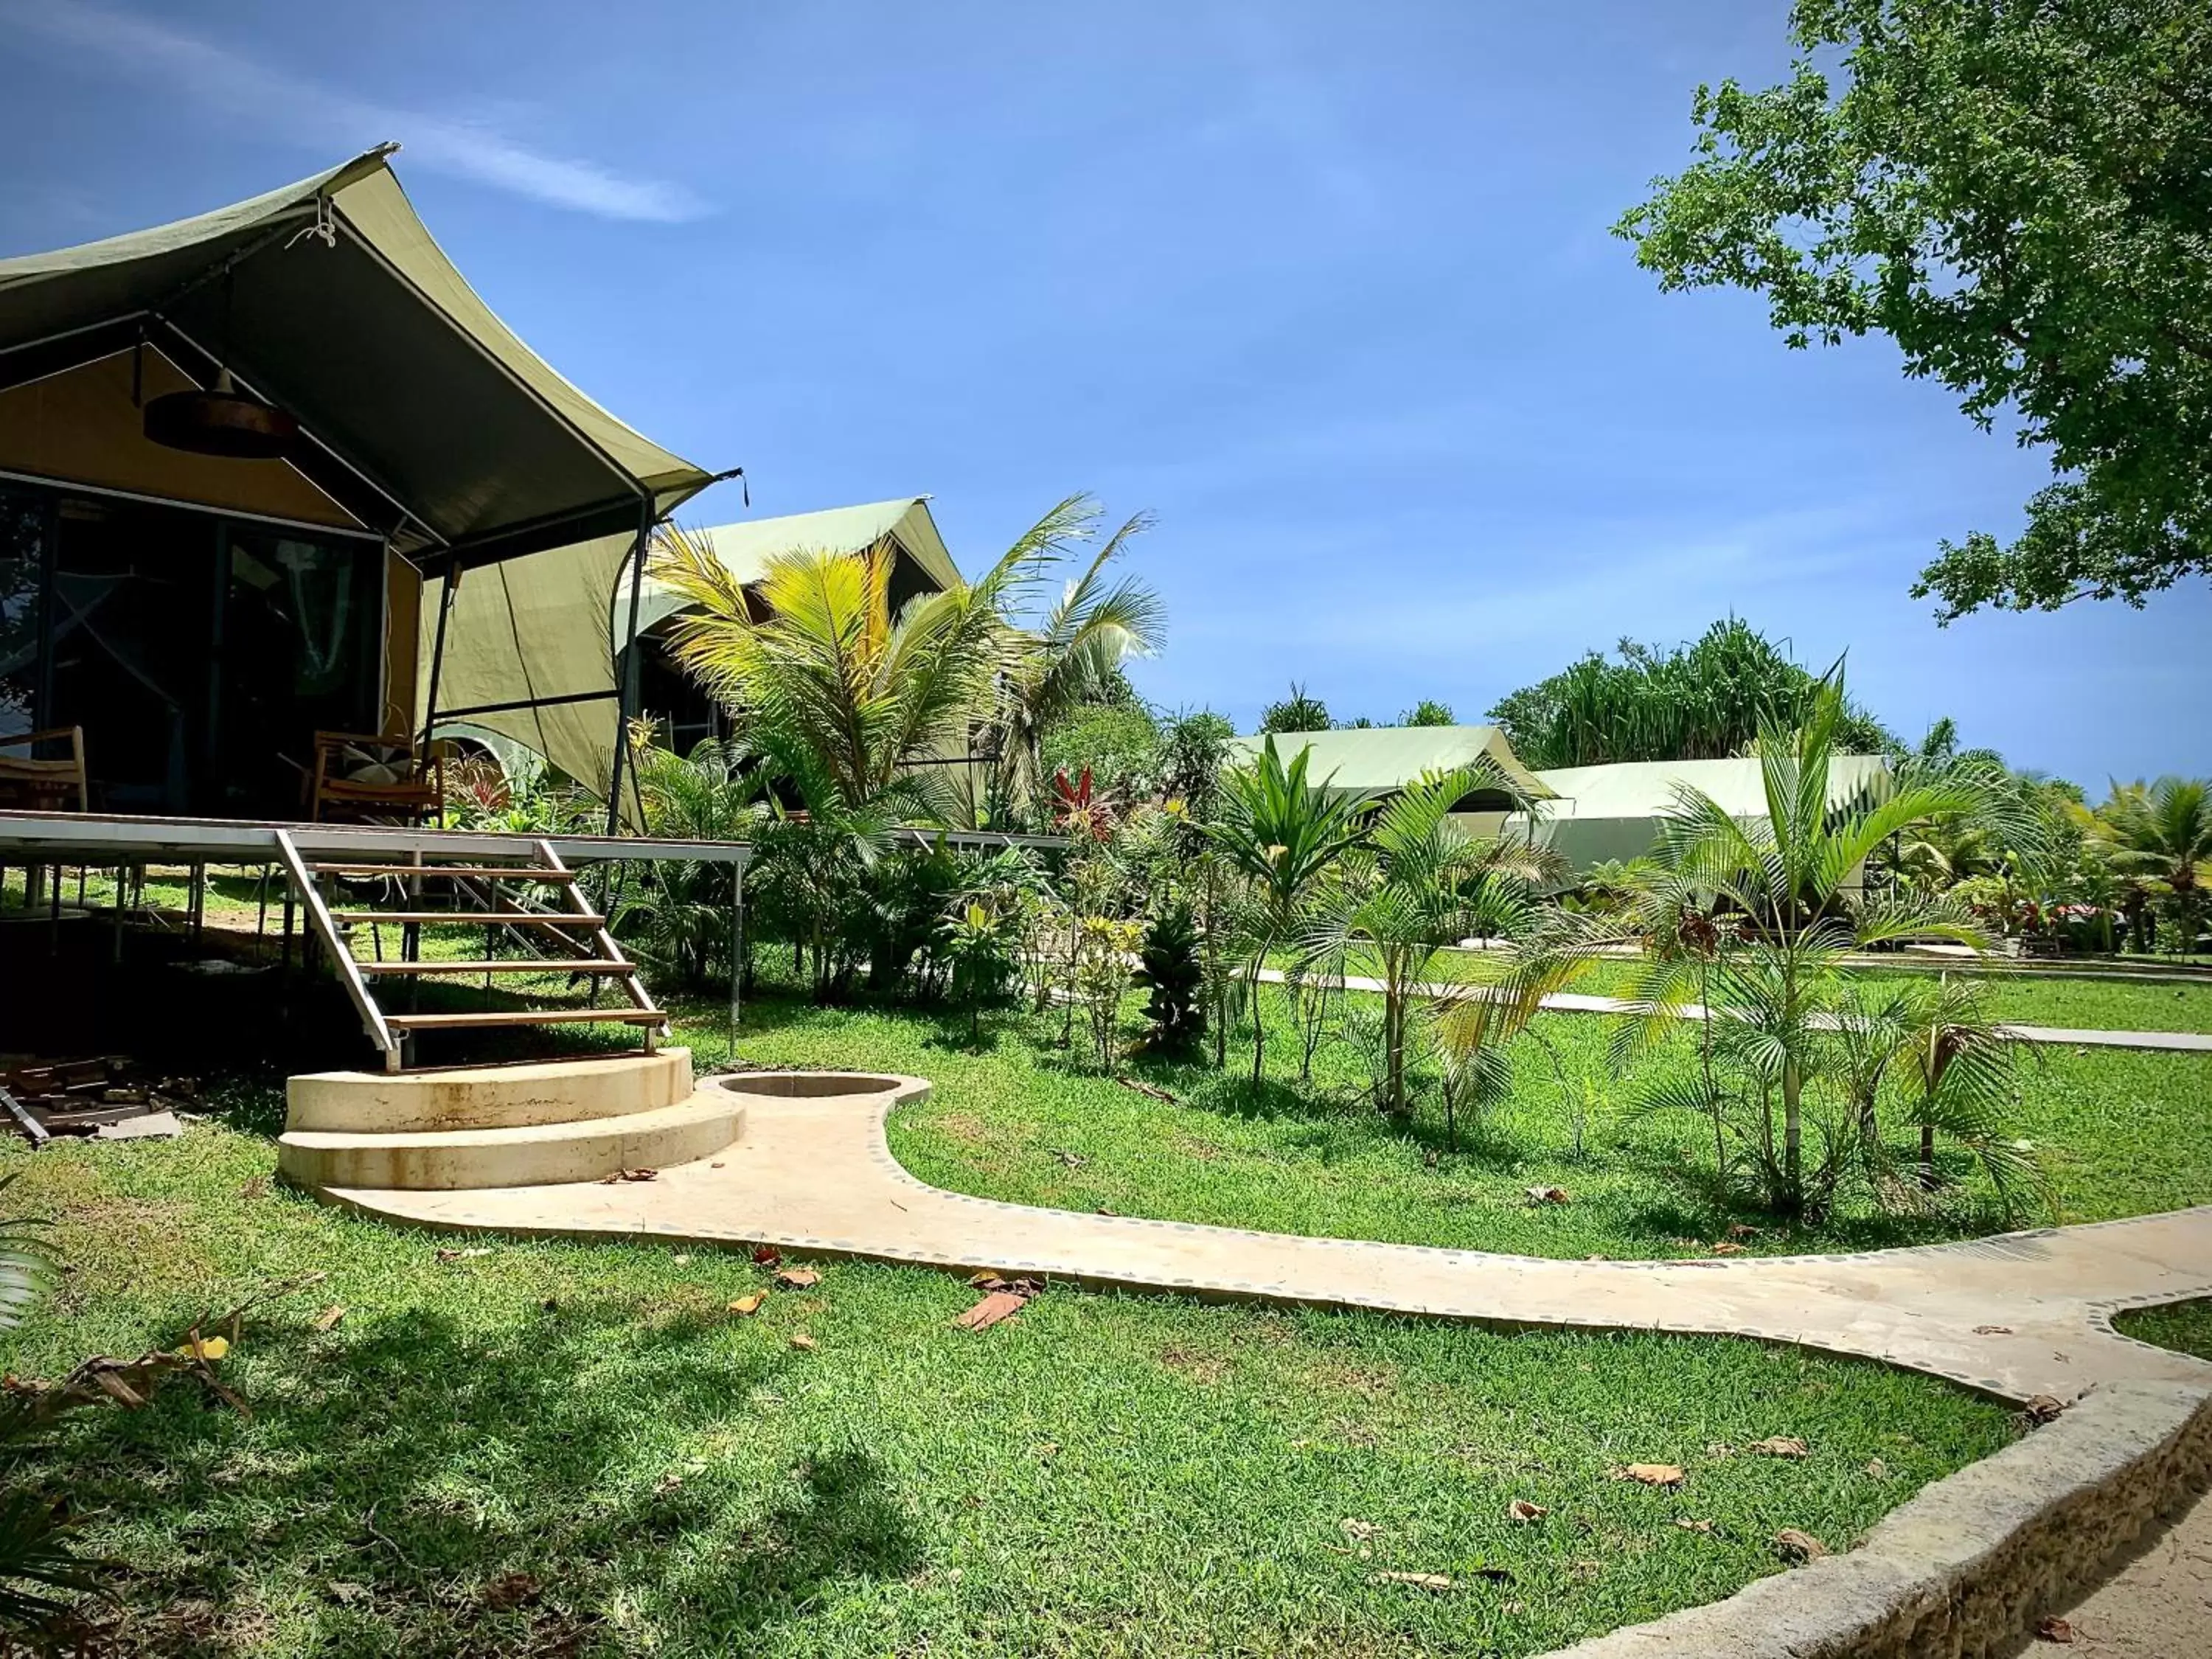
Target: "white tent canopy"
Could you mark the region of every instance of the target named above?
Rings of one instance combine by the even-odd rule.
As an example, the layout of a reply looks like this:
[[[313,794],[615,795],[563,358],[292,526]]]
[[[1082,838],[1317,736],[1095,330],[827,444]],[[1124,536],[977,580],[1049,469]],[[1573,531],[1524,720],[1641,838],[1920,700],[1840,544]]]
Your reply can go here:
[[[1534,824],[1535,838],[1560,852],[1577,872],[1608,861],[1624,862],[1651,853],[1675,806],[1677,788],[1692,787],[1709,796],[1738,820],[1765,820],[1768,812],[1760,762],[1756,757],[1688,761],[1632,763],[1541,770],[1536,775],[1557,798],[1546,803]],[[1832,810],[1875,800],[1890,787],[1890,769],[1881,756],[1836,756],[1830,763],[1829,805]],[[1525,834],[1528,820],[1516,815],[1513,825]]]

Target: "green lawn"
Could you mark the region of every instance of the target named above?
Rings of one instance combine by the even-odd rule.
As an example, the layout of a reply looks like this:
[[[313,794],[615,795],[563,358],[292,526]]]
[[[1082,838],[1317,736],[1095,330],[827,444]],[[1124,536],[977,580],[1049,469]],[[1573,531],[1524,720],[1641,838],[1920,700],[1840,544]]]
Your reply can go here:
[[[1227,1076],[1194,1066],[1142,1062],[1132,1074],[1177,1097],[1172,1105],[1082,1068],[1054,1046],[1057,1019],[1002,1014],[988,1030],[984,1053],[969,1053],[960,1022],[901,1009],[821,1009],[773,994],[750,1003],[738,1053],[754,1063],[896,1069],[931,1078],[936,1092],[890,1125],[892,1150],[921,1178],[949,1188],[1012,1201],[1305,1233],[1491,1249],[1572,1259],[1705,1255],[1737,1224],[1761,1228],[1747,1241],[1754,1252],[1855,1249],[1987,1233],[2009,1224],[1978,1186],[1942,1215],[1906,1218],[1861,1211],[1796,1231],[1712,1204],[1694,1177],[1712,1158],[1701,1121],[1634,1117],[1606,1063],[1607,1018],[1586,1015],[1543,1016],[1538,1025],[1558,1064],[1531,1040],[1516,1044],[1516,1089],[1484,1133],[1449,1151],[1437,1108],[1427,1103],[1411,1128],[1394,1127],[1352,1099],[1356,1080],[1342,1045],[1323,1046],[1313,1087],[1292,1086],[1298,1058],[1285,1029],[1271,1048],[1269,1080],[1255,1089],[1234,1056]],[[2203,1126],[2203,1102],[2212,1096],[2212,1057],[2062,1049],[2030,1050],[2022,1065],[2021,1133],[2045,1149],[2063,1219],[2085,1222],[2212,1201],[2212,1137]],[[689,1033],[703,1061],[725,1054],[724,1026],[708,1012]],[[1568,1204],[1529,1204],[1530,1186],[1565,1188]],[[1681,1045],[1651,1064],[1687,1064]]]
[[[2124,1312],[2117,1316],[2113,1324],[2122,1334],[2154,1345],[2212,1361],[2212,1300],[2201,1299]]]
[[[399,1231],[324,1209],[270,1182],[276,1100],[269,1088],[232,1090],[227,1111],[174,1141],[0,1152],[13,1206],[49,1214],[66,1271],[54,1298],[4,1343],[9,1370],[53,1376],[88,1352],[137,1353],[280,1277],[319,1269],[329,1279],[251,1318],[222,1376],[252,1407],[246,1419],[172,1382],[143,1413],[88,1407],[19,1467],[69,1492],[87,1549],[120,1561],[107,1651],[216,1654],[1530,1654],[1731,1590],[1777,1566],[1770,1540],[1794,1526],[1841,1548],[1920,1486],[2007,1443],[2004,1413],[1935,1382],[1868,1364],[1720,1340],[1496,1334],[1372,1316],[1280,1313],[1052,1290],[1008,1326],[972,1335],[950,1322],[972,1295],[957,1279],[921,1271],[841,1264],[744,1321],[725,1305],[767,1279],[743,1256],[652,1247],[465,1241]],[[943,1061],[921,1025],[849,1016],[855,1042],[915,1032],[914,1058]],[[1688,1474],[1677,1492],[1608,1478],[1626,1462],[1677,1462]],[[1713,1452],[1777,1434],[1808,1442],[1803,1462]],[[1377,1578],[1387,1571],[1449,1575],[1442,1592]],[[1515,1498],[1551,1511],[1534,1525],[1507,1520]]]

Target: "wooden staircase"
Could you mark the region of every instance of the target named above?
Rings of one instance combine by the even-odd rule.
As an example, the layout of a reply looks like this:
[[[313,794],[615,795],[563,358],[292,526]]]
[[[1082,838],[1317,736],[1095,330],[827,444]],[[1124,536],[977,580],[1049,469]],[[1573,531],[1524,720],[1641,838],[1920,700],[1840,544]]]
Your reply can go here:
[[[666,1015],[653,1005],[638,974],[607,930],[608,917],[594,912],[572,872],[544,839],[532,842],[532,856],[495,863],[473,854],[465,861],[422,854],[382,862],[313,862],[303,857],[289,833],[276,831],[278,855],[303,908],[308,933],[331,959],[387,1071],[411,1069],[415,1035],[423,1031],[604,1024],[634,1027],[647,1053],[667,1030]],[[592,1004],[586,1007],[490,1007],[428,1012],[386,1011],[391,988],[432,981],[477,977],[494,987],[501,978],[551,974],[585,977],[592,987]],[[520,956],[496,957],[489,949],[464,959],[422,953],[424,943],[459,927],[481,930],[487,939],[514,937],[526,947]],[[341,884],[357,889],[373,882],[398,898],[397,908],[379,908],[342,895]],[[611,982],[622,1000],[599,1006],[601,988]],[[396,954],[386,956],[386,928],[397,928]]]

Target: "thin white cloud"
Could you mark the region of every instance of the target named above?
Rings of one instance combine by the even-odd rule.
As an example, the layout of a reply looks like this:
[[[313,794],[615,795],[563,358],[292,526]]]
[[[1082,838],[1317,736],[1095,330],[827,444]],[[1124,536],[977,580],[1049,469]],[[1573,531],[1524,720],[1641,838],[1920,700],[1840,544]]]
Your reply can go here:
[[[568,210],[623,220],[678,222],[696,218],[711,210],[708,203],[678,184],[625,176],[597,163],[544,154],[500,131],[487,120],[441,117],[362,99],[134,14],[71,0],[0,0],[0,28],[77,52],[90,52],[233,118],[262,120],[304,142],[357,150],[386,137],[400,139],[411,162]]]

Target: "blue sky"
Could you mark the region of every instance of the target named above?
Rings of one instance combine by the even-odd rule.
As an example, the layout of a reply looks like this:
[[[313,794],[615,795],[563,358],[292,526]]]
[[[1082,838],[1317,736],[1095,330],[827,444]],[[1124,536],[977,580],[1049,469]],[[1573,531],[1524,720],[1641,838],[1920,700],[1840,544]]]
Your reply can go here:
[[[1070,489],[1161,519],[1133,556],[1171,605],[1170,648],[1136,672],[1148,696],[1251,718],[1296,677],[1339,713],[1385,719],[1425,695],[1474,720],[1502,694],[1622,635],[1672,642],[1732,610],[1820,665],[1848,649],[1853,691],[1902,732],[1951,714],[1971,741],[2081,781],[2212,768],[2212,586],[2054,615],[1979,617],[1941,630],[1905,590],[1942,535],[2011,531],[2044,464],[1962,419],[1942,388],[1905,381],[1885,343],[1790,353],[1748,295],[1662,296],[1607,227],[1688,151],[1690,92],[1699,79],[1772,80],[1784,66],[1782,0],[1594,0],[1555,5],[1126,0],[1091,8],[992,3],[382,4],[370,15],[289,3],[183,8],[0,0],[0,252],[28,252],[185,216],[273,186],[388,137],[417,207],[465,270],[524,337],[617,414],[708,467],[746,466],[758,514],[927,492],[954,551],[972,569]],[[744,514],[728,486],[697,504],[702,523]]]

